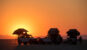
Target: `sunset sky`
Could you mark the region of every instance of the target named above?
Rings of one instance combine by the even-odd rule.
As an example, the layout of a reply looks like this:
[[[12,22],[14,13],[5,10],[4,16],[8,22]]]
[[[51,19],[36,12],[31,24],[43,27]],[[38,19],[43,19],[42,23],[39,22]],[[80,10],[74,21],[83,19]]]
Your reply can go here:
[[[63,37],[66,36],[66,32],[70,29],[75,28],[79,30],[82,36],[87,36],[87,1],[85,0],[0,0],[0,39],[12,39],[17,37],[11,33],[15,32],[13,31],[19,28],[24,28],[28,30],[29,31],[28,33],[35,37],[43,37],[47,35],[49,29],[52,28],[58,28],[60,32],[60,33]]]

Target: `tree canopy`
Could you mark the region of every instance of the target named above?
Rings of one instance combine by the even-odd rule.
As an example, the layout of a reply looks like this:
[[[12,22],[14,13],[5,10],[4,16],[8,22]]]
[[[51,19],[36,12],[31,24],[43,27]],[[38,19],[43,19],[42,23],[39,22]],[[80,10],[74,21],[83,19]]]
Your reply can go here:
[[[79,36],[80,34],[80,32],[76,29],[69,29],[71,30],[67,31],[67,35],[70,36]]]
[[[23,28],[20,28],[16,30],[12,33],[15,34],[19,35],[22,34],[27,34],[28,31],[27,30]]]

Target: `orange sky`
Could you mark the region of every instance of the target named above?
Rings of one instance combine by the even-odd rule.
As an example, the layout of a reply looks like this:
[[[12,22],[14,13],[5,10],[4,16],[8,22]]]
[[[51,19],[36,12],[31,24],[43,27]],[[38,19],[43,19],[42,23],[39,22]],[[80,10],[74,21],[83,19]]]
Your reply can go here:
[[[86,6],[87,4],[85,0],[0,0],[0,39],[10,38],[8,37],[12,38],[10,39],[14,38],[13,31],[19,28],[24,28],[30,31],[28,33],[34,36],[34,37],[37,36],[39,37],[46,36],[48,31],[51,27],[56,27],[60,30],[60,34],[63,36],[66,36],[66,31],[67,31],[72,28],[77,28],[81,33],[81,35],[87,35],[87,13],[86,15],[87,11],[87,6]]]

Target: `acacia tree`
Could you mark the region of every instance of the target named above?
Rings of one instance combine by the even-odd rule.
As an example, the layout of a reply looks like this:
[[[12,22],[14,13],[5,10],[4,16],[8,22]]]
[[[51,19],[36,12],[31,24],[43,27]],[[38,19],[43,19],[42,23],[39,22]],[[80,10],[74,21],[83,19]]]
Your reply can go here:
[[[28,31],[25,29],[21,28],[16,30],[12,33],[15,34],[19,35],[25,33],[27,34]]]
[[[28,36],[26,37],[30,36],[26,33],[29,31],[25,30],[27,29],[21,28],[16,30],[12,33],[18,35],[18,37],[23,36]]]

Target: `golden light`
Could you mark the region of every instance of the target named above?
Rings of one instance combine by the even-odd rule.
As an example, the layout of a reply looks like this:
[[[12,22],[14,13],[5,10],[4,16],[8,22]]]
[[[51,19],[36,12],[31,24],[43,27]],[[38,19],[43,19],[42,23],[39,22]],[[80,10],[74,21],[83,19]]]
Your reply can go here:
[[[24,29],[28,30],[28,34],[32,34],[33,32],[33,31],[32,27],[27,24],[15,24],[15,26],[14,24],[10,30],[11,30],[11,36],[14,36],[12,37],[17,38],[17,35],[13,35],[12,33],[16,30],[20,28],[24,28]],[[24,31],[23,33],[25,33]]]
[[[31,31],[31,27],[28,26],[24,24],[21,24],[17,25],[13,26],[13,27],[11,31],[13,32],[18,29],[21,28],[23,28],[29,31],[29,33],[33,33]]]
[[[26,34],[26,32],[23,32],[23,34]]]

